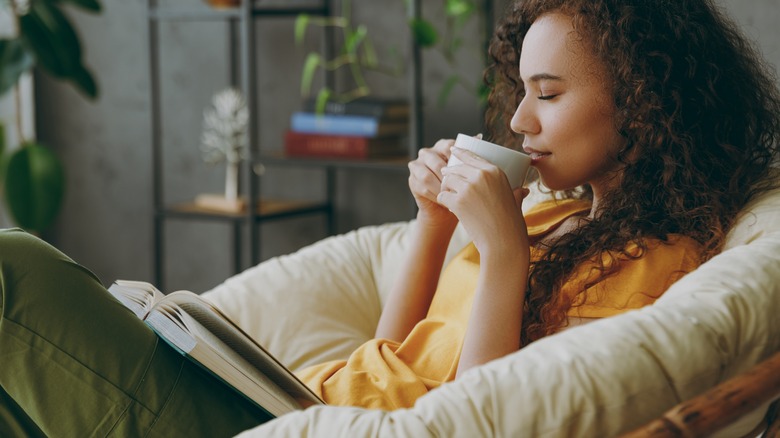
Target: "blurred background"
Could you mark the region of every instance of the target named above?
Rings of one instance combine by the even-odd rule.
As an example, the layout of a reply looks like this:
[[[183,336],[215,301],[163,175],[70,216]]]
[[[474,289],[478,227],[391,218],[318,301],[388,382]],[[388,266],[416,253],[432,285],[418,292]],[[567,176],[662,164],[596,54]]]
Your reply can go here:
[[[19,131],[52,149],[64,167],[65,189],[61,208],[52,224],[41,232],[42,237],[97,274],[106,285],[118,278],[154,281],[154,226],[151,91],[148,7],[146,0],[102,0],[100,13],[90,13],[75,0],[61,4],[80,38],[83,61],[99,84],[99,97],[91,100],[71,84],[39,71],[20,82],[21,93],[5,93],[0,99],[0,118],[5,126],[6,150],[16,147]],[[162,162],[162,194],[166,204],[190,200],[200,193],[221,192],[225,183],[225,167],[208,165],[202,160],[200,146],[204,111],[215,94],[229,85],[231,37],[225,20],[162,21],[159,31]],[[458,37],[462,42],[451,55],[434,46],[421,49],[423,112],[423,145],[432,145],[437,139],[454,137],[458,132],[479,133],[482,115],[477,88],[483,66],[485,31],[493,16],[500,17],[510,1],[495,0],[490,11],[483,0],[472,2],[478,10],[464,18]],[[258,105],[256,121],[259,147],[266,152],[281,152],[292,112],[302,109],[301,78],[306,55],[321,48],[321,31],[311,26],[303,43],[295,44],[295,16],[255,18],[256,93]],[[227,222],[169,219],[165,221],[165,289],[207,290],[234,273],[232,228]],[[334,197],[335,219],[333,231],[340,233],[362,226],[411,219],[414,214],[404,171],[338,169]],[[354,25],[364,24],[379,60],[409,66],[412,33],[407,22],[407,0],[361,0],[352,2],[350,19]],[[775,0],[716,0],[746,32],[773,67],[780,66],[780,3]],[[321,214],[261,223],[259,238],[262,259],[288,253],[328,236],[328,230]],[[260,185],[262,196],[306,200],[326,197],[322,168],[265,165]],[[366,73],[372,95],[392,98],[409,97],[409,69],[400,74]],[[451,23],[445,0],[424,0],[421,15],[443,36]],[[474,87],[454,86],[442,105],[438,100],[454,70]],[[0,37],[6,38],[12,28],[8,13],[0,17]],[[2,204],[0,228],[15,224]],[[291,0],[276,0],[278,5],[313,4]],[[348,78],[336,74],[336,82],[349,88]],[[177,0],[181,4],[205,4],[206,0]],[[245,253],[244,268],[250,264]],[[256,5],[273,4],[264,0]]]

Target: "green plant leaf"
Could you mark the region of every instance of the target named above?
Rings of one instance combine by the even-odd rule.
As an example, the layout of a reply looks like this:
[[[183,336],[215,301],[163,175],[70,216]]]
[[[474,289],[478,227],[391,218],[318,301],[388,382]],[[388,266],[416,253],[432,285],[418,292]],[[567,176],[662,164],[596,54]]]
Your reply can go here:
[[[54,0],[60,2],[66,2],[71,3],[79,7],[88,11],[97,13],[101,12],[102,8],[100,3],[96,0]]]
[[[444,106],[450,95],[453,89],[457,84],[459,80],[459,76],[455,74],[449,76],[441,88],[438,96],[437,103],[440,108]]]
[[[412,32],[413,37],[416,44],[423,48],[435,45],[438,39],[438,35],[436,30],[431,23],[423,19],[414,19],[409,21],[409,25]]]
[[[295,34],[295,43],[298,45],[302,44],[304,40],[306,31],[311,18],[309,14],[299,14],[296,18],[294,30]]]
[[[491,91],[491,87],[483,82],[478,85],[477,95],[479,100],[479,105],[483,105],[487,103],[489,95]]]
[[[0,39],[0,96],[13,87],[17,82],[22,74],[34,65],[34,58],[25,48],[20,39]]]
[[[319,92],[316,99],[315,109],[315,113],[319,114],[323,114],[325,111],[325,107],[327,103],[330,99],[332,95],[332,91],[328,88],[324,86]]]
[[[0,194],[2,196],[5,177],[5,172],[7,157],[5,153],[6,145],[6,135],[5,124],[0,121]]]
[[[55,5],[38,1],[32,2],[29,13],[20,17],[21,37],[34,53],[38,64],[50,73],[61,78],[66,78],[75,71],[80,63],[81,52],[79,43],[74,30],[68,21]]]
[[[354,55],[357,48],[360,44],[366,37],[367,33],[367,29],[365,25],[359,25],[354,32],[349,32],[347,36],[346,40],[344,44],[345,53]]]
[[[314,74],[321,63],[322,57],[317,53],[310,53],[307,57],[305,61],[302,73],[301,86],[301,93],[304,95],[309,95],[314,76]]]
[[[28,143],[12,153],[8,160],[5,178],[5,199],[11,216],[18,225],[28,230],[41,232],[46,229],[53,221],[59,211],[63,200],[65,180],[63,168],[59,159],[50,149],[35,143]]]
[[[476,5],[472,1],[466,0],[446,0],[445,10],[447,15],[453,17],[461,17],[469,15],[475,11]]]
[[[370,68],[374,68],[379,64],[377,55],[372,43],[371,43],[370,39],[366,39],[363,44],[363,55],[362,60],[363,64]]]
[[[85,67],[81,66],[81,68],[74,73],[71,78],[76,85],[80,89],[88,96],[92,98],[96,98],[99,94],[98,86],[93,76]]]
[[[0,122],[0,160],[1,160],[5,150],[6,146],[6,138],[5,125],[1,120]],[[2,179],[2,169],[0,169],[0,182]]]
[[[91,75],[81,63],[81,47],[78,36],[69,21],[55,4],[39,1],[31,3],[30,13],[20,17],[21,37],[24,43],[35,55],[38,65],[48,72],[60,78],[73,80],[80,90],[90,97],[96,97],[97,88]]]
[[[456,38],[453,38],[450,44],[450,51],[452,52],[456,52],[461,47],[463,43],[463,39],[458,37],[454,37]]]

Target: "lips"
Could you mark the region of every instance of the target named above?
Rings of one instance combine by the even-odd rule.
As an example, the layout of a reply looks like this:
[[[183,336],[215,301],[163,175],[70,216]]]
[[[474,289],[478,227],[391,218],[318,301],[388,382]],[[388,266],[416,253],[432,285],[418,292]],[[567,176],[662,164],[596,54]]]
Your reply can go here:
[[[524,148],[523,146],[524,151],[528,154],[533,161],[537,161],[549,155],[550,155],[550,153],[537,150],[530,147],[525,146]]]
[[[546,156],[551,155],[548,153],[532,153],[528,155],[530,156],[532,160],[536,161]]]

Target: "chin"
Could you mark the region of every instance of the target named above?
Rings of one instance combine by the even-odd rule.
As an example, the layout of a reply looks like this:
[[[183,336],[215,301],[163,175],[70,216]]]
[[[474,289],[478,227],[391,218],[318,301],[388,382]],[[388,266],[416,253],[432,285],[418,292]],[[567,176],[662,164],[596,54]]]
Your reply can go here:
[[[539,175],[539,179],[542,185],[548,189],[554,191],[562,191],[574,189],[579,186],[576,185],[572,186],[572,185],[563,181],[558,180],[551,178],[546,178],[540,171]]]

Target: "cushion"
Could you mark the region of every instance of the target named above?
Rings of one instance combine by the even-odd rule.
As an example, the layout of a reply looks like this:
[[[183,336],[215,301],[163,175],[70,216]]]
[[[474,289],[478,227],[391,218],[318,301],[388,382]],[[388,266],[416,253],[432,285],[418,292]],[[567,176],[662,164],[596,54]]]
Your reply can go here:
[[[412,436],[609,436],[640,426],[676,404],[694,396],[756,364],[780,348],[780,277],[780,189],[754,200],[729,234],[724,251],[674,285],[655,305],[567,330],[539,341],[515,353],[472,370],[420,399],[414,408],[390,412],[370,411],[357,408],[318,407],[287,415],[241,436],[363,436],[367,435]],[[760,409],[722,436],[739,436],[752,429],[763,413]]]
[[[780,348],[780,334],[780,282],[777,277],[780,270],[780,233],[772,233],[745,245],[727,250],[675,284],[655,305],[567,330],[539,341],[513,354],[473,369],[460,378],[422,397],[412,409],[389,412],[370,411],[353,408],[318,407],[286,415],[241,436],[413,436],[550,436],[610,436],[642,425],[681,401],[692,397],[762,360]],[[743,426],[742,434],[752,429],[753,423]]]

